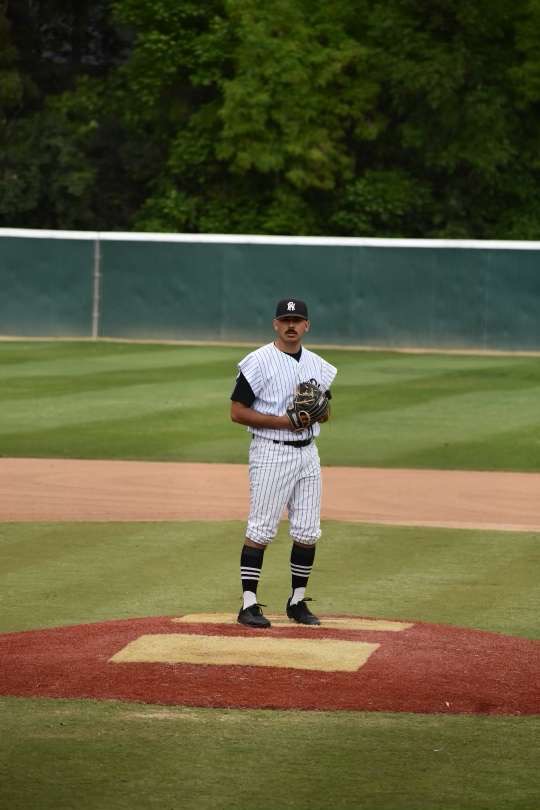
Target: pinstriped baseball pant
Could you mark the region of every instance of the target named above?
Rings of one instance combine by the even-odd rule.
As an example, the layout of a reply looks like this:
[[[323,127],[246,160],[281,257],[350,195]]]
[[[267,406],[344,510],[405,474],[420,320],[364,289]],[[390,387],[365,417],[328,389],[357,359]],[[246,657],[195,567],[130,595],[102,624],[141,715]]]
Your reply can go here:
[[[289,520],[289,533],[293,539],[306,544],[315,544],[321,535],[320,524],[321,480],[319,455],[315,441],[305,447],[298,447],[276,444],[269,440],[254,435],[249,450],[250,511],[246,533],[248,538],[258,543],[269,544],[275,536],[283,512],[287,508]]]

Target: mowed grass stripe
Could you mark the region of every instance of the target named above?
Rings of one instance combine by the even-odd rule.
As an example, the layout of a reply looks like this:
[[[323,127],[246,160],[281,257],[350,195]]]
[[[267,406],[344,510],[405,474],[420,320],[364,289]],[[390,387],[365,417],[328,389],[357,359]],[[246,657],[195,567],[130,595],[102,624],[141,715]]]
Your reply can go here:
[[[217,347],[38,342],[34,343],[0,343],[0,454],[7,455],[167,460],[245,462],[246,441],[243,430],[229,422],[229,399],[236,373],[236,363],[249,349],[230,347]],[[323,428],[320,444],[323,463],[334,465],[520,470],[540,470],[540,364],[536,358],[481,357],[446,355],[416,355],[327,350],[323,354],[340,369],[334,387],[333,420]]]
[[[540,464],[540,386],[523,391],[476,392],[449,396],[396,409],[392,404],[388,409],[381,398],[379,411],[339,413],[339,402],[334,408],[340,419],[331,424],[321,439],[325,459],[330,452],[332,464],[338,456],[342,465],[484,469],[538,469]],[[351,442],[348,437],[356,434],[356,441]],[[513,442],[523,436],[523,444]]]
[[[240,606],[239,557],[245,526],[241,521],[221,524],[189,522],[157,524],[5,524],[0,527],[0,632],[141,616],[236,611]],[[538,638],[540,629],[540,583],[537,574],[540,557],[539,534],[489,532],[382,526],[325,522],[309,589],[316,600],[317,612],[452,624]],[[284,525],[274,545],[267,551],[258,598],[267,603],[269,612],[283,612],[290,589],[289,554],[291,545]]]
[[[238,357],[238,350],[215,350],[209,363],[208,348],[199,351],[179,353],[177,346],[168,355],[161,352],[162,347],[152,347],[158,349],[158,353],[134,352],[122,354],[86,356],[84,345],[82,355],[65,359],[53,359],[49,361],[44,357],[38,362],[29,361],[16,365],[12,364],[0,365],[0,381],[4,382],[12,387],[29,379],[46,386],[50,380],[74,379],[74,385],[84,386],[84,377],[103,379],[105,383],[109,375],[119,374],[119,379],[147,375],[151,379],[173,379],[183,374],[185,369],[190,369],[189,374],[201,368],[201,373],[213,373],[213,369],[221,363],[228,373],[235,368]],[[0,358],[2,358],[2,345],[0,341]]]
[[[231,392],[225,389],[224,380],[212,390],[208,390],[207,381],[193,380],[183,389],[181,382],[170,386],[166,384],[147,384],[141,380],[128,386],[116,386],[105,389],[88,390],[78,393],[65,393],[54,396],[40,397],[38,401],[32,398],[15,400],[13,408],[7,409],[2,419],[2,432],[23,431],[29,427],[35,429],[36,418],[43,430],[64,425],[68,426],[80,423],[105,422],[111,419],[117,420],[120,413],[126,417],[142,415],[151,417],[165,410],[174,409],[178,416],[198,406],[217,411],[216,405],[221,406],[221,413],[225,410],[228,419],[228,403],[225,395]]]
[[[3,456],[38,457],[57,457],[95,459],[107,459],[219,462],[245,463],[249,439],[247,433],[230,423],[227,404],[219,412],[217,408],[195,404],[189,420],[187,408],[180,414],[177,406],[162,408],[160,412],[153,411],[151,417],[143,413],[135,417],[119,416],[115,419],[83,421],[75,422],[72,429],[67,429],[65,424],[45,430],[27,430],[0,437]],[[124,413],[123,409],[119,407],[116,413]]]
[[[216,359],[233,359],[245,350],[227,346],[182,346],[166,344],[143,343],[139,344],[101,341],[94,342],[84,341],[41,341],[0,341],[0,355],[2,359],[0,366],[0,379],[5,374],[12,376],[29,373],[46,374],[59,370],[81,375],[90,370],[101,370],[154,368],[156,363],[162,366],[170,365],[177,367],[185,363],[208,362],[208,349],[211,348],[213,355]]]
[[[178,382],[176,394],[167,383],[121,383],[118,387],[111,378],[106,392],[94,382],[85,391],[40,399],[38,416],[41,429],[35,430],[36,403],[34,399],[17,400],[18,410],[11,409],[3,418],[4,456],[21,441],[27,448],[45,443],[43,450],[47,454],[47,443],[55,444],[55,429],[64,446],[66,441],[65,428],[71,425],[77,428],[70,441],[74,456],[102,457],[105,443],[108,457],[144,458],[144,447],[152,441],[153,457],[186,460],[245,461],[244,443],[240,441],[241,429],[231,425],[229,418],[230,379],[226,376],[212,378],[213,390],[208,391],[207,379],[193,379],[184,386]],[[321,441],[324,462],[336,463],[336,456],[343,465],[438,466],[431,463],[434,448],[439,448],[442,459],[451,451],[456,459],[470,446],[485,447],[482,468],[497,467],[498,457],[489,452],[489,444],[506,446],[508,453],[521,451],[521,465],[526,465],[531,454],[540,455],[540,422],[537,405],[525,397],[518,408],[519,394],[512,395],[501,394],[495,402],[490,394],[454,397],[451,415],[448,401],[405,407],[400,410],[400,431],[396,430],[394,409],[362,414],[361,432],[358,436],[358,413],[342,415],[325,429]],[[199,445],[202,430],[206,439],[211,434],[214,451],[210,459]],[[511,411],[513,429],[501,431],[501,426]],[[230,439],[225,449],[218,444],[225,439]],[[238,439],[235,453],[234,436]],[[478,420],[479,410],[483,418]]]
[[[230,389],[231,365],[228,361],[224,363],[204,364],[191,363],[180,367],[155,367],[151,369],[127,369],[93,372],[87,370],[84,374],[78,373],[58,375],[46,375],[46,380],[44,385],[43,375],[37,376],[31,375],[4,379],[0,401],[13,400],[22,401],[26,398],[35,399],[36,388],[42,387],[46,393],[46,398],[53,396],[79,395],[85,393],[106,392],[143,385],[164,385],[171,388],[176,387],[181,394],[183,379],[187,377],[188,384],[199,381],[213,381],[218,377],[226,381]]]

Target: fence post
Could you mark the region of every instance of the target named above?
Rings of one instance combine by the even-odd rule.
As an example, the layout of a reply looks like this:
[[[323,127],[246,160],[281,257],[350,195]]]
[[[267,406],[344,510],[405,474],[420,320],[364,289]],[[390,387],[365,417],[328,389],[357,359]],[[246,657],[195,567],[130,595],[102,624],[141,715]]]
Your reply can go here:
[[[93,282],[92,307],[92,339],[97,340],[99,333],[100,310],[101,298],[101,254],[100,239],[98,234],[94,242]]]

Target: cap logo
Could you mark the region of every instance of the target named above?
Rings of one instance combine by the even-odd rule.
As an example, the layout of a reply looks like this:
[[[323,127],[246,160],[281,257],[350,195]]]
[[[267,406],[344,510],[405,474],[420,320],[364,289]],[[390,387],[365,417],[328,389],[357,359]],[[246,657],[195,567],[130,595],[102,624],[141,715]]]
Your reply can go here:
[[[287,310],[290,311],[295,311],[295,302],[293,301],[289,301],[287,305]]]

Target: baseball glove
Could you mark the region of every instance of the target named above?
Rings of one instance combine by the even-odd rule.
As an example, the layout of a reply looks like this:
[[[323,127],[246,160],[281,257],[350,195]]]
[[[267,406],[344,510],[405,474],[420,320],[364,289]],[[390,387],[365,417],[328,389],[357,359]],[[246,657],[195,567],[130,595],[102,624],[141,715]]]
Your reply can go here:
[[[290,406],[286,411],[292,426],[292,430],[299,431],[316,422],[323,420],[328,415],[329,407],[329,402],[326,393],[321,390],[314,379],[309,381],[300,383],[297,387],[294,397]]]

